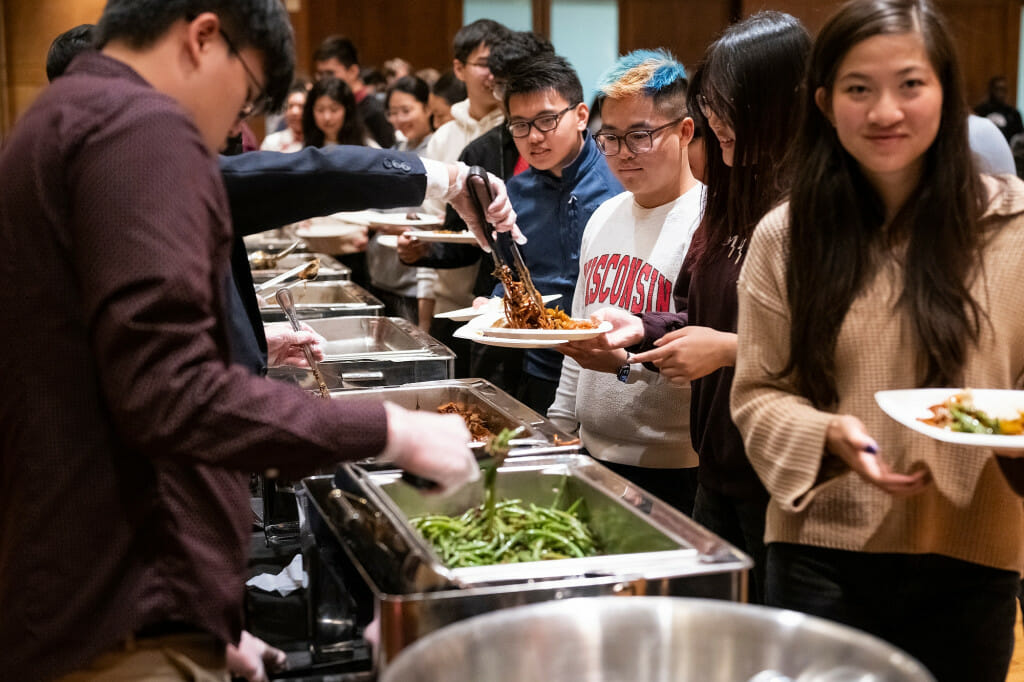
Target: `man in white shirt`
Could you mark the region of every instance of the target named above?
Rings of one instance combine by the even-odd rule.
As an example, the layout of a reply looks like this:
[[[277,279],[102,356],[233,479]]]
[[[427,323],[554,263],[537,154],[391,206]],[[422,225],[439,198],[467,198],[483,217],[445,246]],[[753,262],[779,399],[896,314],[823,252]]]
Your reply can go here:
[[[627,191],[605,202],[591,217],[584,232],[580,254],[580,272],[572,305],[572,317],[584,318],[601,308],[612,306],[634,313],[674,310],[672,290],[692,236],[702,216],[704,187],[691,174],[687,152],[694,125],[686,110],[687,81],[684,67],[664,51],[639,50],[620,58],[600,81],[602,125],[594,137],[610,168]],[[696,486],[697,457],[689,438],[689,389],[676,387],[645,366],[631,363],[625,350],[600,351],[594,343],[579,342],[558,346],[566,355],[556,398],[546,414],[562,428],[578,432],[589,453],[623,476],[686,513],[691,513]]]

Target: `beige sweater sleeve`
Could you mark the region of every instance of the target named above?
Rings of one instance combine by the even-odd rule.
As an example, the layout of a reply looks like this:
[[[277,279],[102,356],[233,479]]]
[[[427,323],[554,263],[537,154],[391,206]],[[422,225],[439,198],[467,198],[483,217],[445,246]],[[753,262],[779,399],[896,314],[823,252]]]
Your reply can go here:
[[[835,477],[834,468],[823,469],[825,430],[833,414],[815,409],[806,399],[798,395],[788,378],[778,378],[773,375],[786,364],[789,351],[789,319],[785,279],[787,205],[767,214],[755,232],[738,283],[739,310],[737,362],[731,397],[732,416],[743,437],[747,453],[753,466],[776,503],[785,509],[799,510],[806,506],[817,490]],[[850,473],[844,465],[837,473]]]

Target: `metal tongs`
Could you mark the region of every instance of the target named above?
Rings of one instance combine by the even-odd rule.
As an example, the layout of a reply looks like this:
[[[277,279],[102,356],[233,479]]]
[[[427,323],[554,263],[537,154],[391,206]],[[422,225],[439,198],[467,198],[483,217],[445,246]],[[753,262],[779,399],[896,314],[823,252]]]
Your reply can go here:
[[[318,258],[313,258],[306,262],[296,266],[260,284],[255,285],[255,292],[260,293],[265,290],[273,287],[291,278],[297,278],[297,281],[307,281],[317,278],[320,263]]]
[[[294,331],[298,332],[302,329],[293,304],[291,292],[286,288],[281,288],[275,294],[275,298],[287,317]],[[317,382],[320,397],[330,400],[330,394],[309,343],[301,345],[308,363]]]
[[[474,206],[497,269],[508,266],[509,271],[522,283],[526,294],[536,303],[542,315],[545,309],[542,297],[532,282],[529,271],[524,262],[521,253],[510,232],[500,232],[493,236],[494,228],[486,219],[485,210],[494,199],[486,172],[481,166],[473,166],[469,169],[466,181],[474,201]],[[505,262],[508,253],[512,255],[512,265]]]

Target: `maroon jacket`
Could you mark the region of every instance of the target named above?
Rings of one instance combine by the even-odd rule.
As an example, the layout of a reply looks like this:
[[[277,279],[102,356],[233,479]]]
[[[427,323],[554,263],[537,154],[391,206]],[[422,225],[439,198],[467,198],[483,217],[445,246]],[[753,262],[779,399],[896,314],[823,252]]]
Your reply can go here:
[[[49,87],[19,121],[0,158],[0,328],[9,347],[0,356],[0,499],[4,508],[0,521],[0,666],[4,679],[46,679],[74,669],[142,626],[173,620],[193,624],[227,641],[237,641],[242,624],[243,579],[251,525],[246,473],[275,466],[292,476],[340,460],[374,455],[386,444],[386,418],[381,405],[339,406],[230,365],[223,314],[231,231],[227,201],[219,171],[188,115],[170,98],[154,90],[128,66],[98,53],[80,56],[66,75]]]

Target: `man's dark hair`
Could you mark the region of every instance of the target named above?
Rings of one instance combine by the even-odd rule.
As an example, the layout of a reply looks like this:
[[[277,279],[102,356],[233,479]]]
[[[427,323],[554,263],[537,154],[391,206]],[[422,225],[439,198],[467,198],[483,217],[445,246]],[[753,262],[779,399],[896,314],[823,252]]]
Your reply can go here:
[[[123,41],[136,49],[151,46],[178,20],[190,21],[203,12],[214,12],[220,19],[222,28],[236,50],[250,47],[263,55],[265,65],[266,91],[271,109],[278,109],[284,100],[294,72],[294,40],[288,14],[280,0],[109,0],[96,27],[95,44],[101,48],[111,41]]]
[[[448,71],[441,75],[431,88],[431,93],[446,100],[450,105],[466,99],[467,95],[465,84],[455,76],[452,71]]]
[[[502,40],[490,45],[491,49],[487,61],[489,69],[495,78],[505,79],[526,60],[530,60],[540,55],[548,54],[553,56],[554,50],[551,42],[531,31],[512,31]]]
[[[565,99],[568,104],[575,105],[583,102],[583,89],[577,73],[566,59],[555,54],[538,56],[533,59],[523,61],[518,68],[507,76],[504,98],[504,105],[507,112],[510,99],[513,95],[521,95],[547,91],[553,91]]]
[[[51,44],[46,57],[46,72],[48,80],[52,82],[56,78],[64,73],[73,58],[83,51],[94,49],[93,40],[95,26],[91,24],[82,24],[66,31],[57,36]]]
[[[498,22],[488,19],[479,19],[459,29],[454,38],[454,58],[462,63],[466,63],[471,53],[481,45],[485,44],[492,47],[506,39],[511,32],[508,28]]]
[[[334,58],[347,68],[359,64],[359,60],[357,48],[349,38],[338,35],[333,35],[325,39],[316,50],[313,56],[314,62],[321,62]]]

